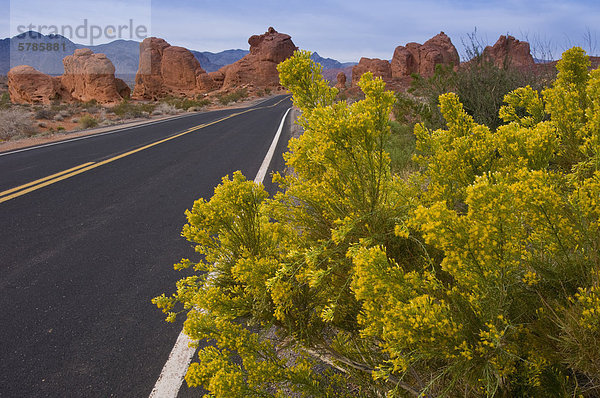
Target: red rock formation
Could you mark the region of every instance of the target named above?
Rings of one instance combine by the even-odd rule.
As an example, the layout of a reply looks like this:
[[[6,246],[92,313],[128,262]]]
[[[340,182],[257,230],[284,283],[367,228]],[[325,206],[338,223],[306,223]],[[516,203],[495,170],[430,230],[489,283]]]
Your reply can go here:
[[[66,57],[63,60],[65,73],[61,76],[61,83],[73,99],[85,102],[95,100],[100,103],[115,103],[119,102],[124,98],[120,93],[126,94],[126,89],[122,86],[127,84],[114,77],[115,68],[111,61],[103,54],[94,54],[89,48],[75,50],[74,54]]]
[[[341,71],[337,74],[337,84],[334,86],[340,90],[344,90],[346,87],[347,78],[345,73]]]
[[[230,65],[224,67],[211,76],[215,82],[220,81],[222,75],[223,83],[222,88],[224,90],[242,86],[265,87],[276,87],[280,86],[278,73],[276,68],[279,63],[292,56],[294,52],[297,48],[292,41],[289,35],[278,33],[274,28],[270,27],[266,33],[261,35],[255,35],[249,38],[248,42],[250,45],[250,53],[240,60]]]
[[[381,77],[385,82],[389,81],[392,77],[392,73],[390,63],[386,60],[366,58],[364,57],[360,59],[358,64],[353,67],[352,72],[352,85],[355,86],[358,82],[363,74],[367,72],[372,72],[374,77]]]
[[[492,46],[487,46],[483,52],[483,59],[492,62],[499,67],[504,67],[508,66],[519,67],[533,66],[535,63],[533,57],[530,52],[530,46],[528,42],[518,40],[511,36],[501,35],[496,43]]]
[[[392,77],[397,78],[401,78],[409,76],[413,73],[417,73],[424,77],[428,77],[434,74],[436,65],[441,64],[457,67],[460,62],[460,58],[456,49],[447,35],[442,32],[421,45],[417,43],[409,43],[405,46],[398,46],[395,50],[391,63]]]
[[[368,71],[372,72],[375,77],[381,77],[386,83],[389,88],[395,90],[403,90],[407,88],[410,83],[410,78],[411,74],[416,73],[426,77],[433,75],[436,65],[441,64],[457,67],[460,62],[458,53],[448,36],[442,32],[426,42],[422,45],[417,43],[409,43],[405,46],[399,46],[395,49],[391,63],[386,60],[362,58],[358,65],[354,66],[352,73],[352,85],[355,86],[363,74]]]
[[[172,46],[163,39],[153,37],[144,39],[140,46],[140,59],[139,68],[136,76],[133,97],[143,99],[157,99],[169,95],[190,95],[210,91],[218,87],[202,68],[199,62],[190,51],[182,47]]]
[[[12,68],[8,74],[8,82],[11,101],[15,103],[50,103],[55,100],[66,102],[95,100],[100,103],[114,103],[128,97],[131,91],[123,80],[115,78],[114,73],[115,69],[111,61],[103,54],[94,54],[90,49],[77,49],[74,54],[63,59],[65,73],[59,77],[53,77],[38,71],[31,66],[23,65]]]
[[[27,65],[21,65],[13,68],[7,73],[9,94],[12,102],[21,104],[32,103],[39,103],[48,104],[55,100],[60,100],[68,96],[61,84],[59,77],[53,77],[45,74]]]
[[[129,98],[131,95],[131,89],[127,84],[126,82],[121,79],[117,78],[115,78],[116,84],[116,88],[119,95],[124,99]]]

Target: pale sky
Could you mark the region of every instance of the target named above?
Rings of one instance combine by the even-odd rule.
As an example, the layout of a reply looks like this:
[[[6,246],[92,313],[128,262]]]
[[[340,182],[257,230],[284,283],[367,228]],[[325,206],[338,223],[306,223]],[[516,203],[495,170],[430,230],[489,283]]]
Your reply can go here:
[[[350,0],[315,0],[288,2],[277,0],[254,1],[226,0],[183,0],[159,1],[151,0],[109,1],[20,0],[16,1],[0,0],[0,5],[4,10],[0,15],[0,38],[15,35],[20,24],[80,26],[86,18],[89,24],[103,29],[109,26],[129,23],[130,19],[148,29],[149,35],[161,37],[170,43],[195,50],[216,52],[234,48],[248,49],[247,39],[250,35],[264,33],[270,25],[290,35],[297,46],[343,62],[356,61],[362,56],[390,59],[396,46],[414,41],[422,43],[442,30],[449,35],[459,52],[463,53],[462,41],[477,27],[478,37],[486,44],[493,44],[501,34],[510,34],[521,40],[530,40],[533,50],[551,49],[555,58],[559,58],[561,51],[578,44],[593,55],[600,55],[600,0],[551,1],[547,0],[430,0],[412,1],[372,0],[367,2]],[[93,44],[112,41],[102,36],[96,39]],[[89,44],[89,39],[73,39],[76,43]]]

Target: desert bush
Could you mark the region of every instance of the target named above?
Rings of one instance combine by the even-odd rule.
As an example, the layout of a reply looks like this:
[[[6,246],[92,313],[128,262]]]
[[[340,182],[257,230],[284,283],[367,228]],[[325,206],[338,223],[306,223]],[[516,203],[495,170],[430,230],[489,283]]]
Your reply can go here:
[[[79,120],[78,122],[82,128],[87,129],[85,128],[90,128],[95,127],[99,124],[98,119],[97,119],[90,115],[83,115]]]
[[[246,88],[241,88],[229,93],[220,94],[218,97],[218,101],[223,105],[227,105],[233,102],[236,102],[240,100],[248,97],[248,93]]]
[[[164,98],[163,102],[179,110],[186,110],[192,107],[201,108],[211,104],[210,100],[205,98],[199,99],[185,98],[173,97],[168,98]]]
[[[416,164],[412,161],[416,146],[416,137],[413,131],[413,126],[414,125],[396,122],[390,122],[390,133],[384,147],[390,158],[390,165],[392,172],[398,174],[416,170]]]
[[[271,89],[267,87],[267,88],[257,90],[256,92],[256,96],[258,97],[262,97],[269,96],[271,93]]]
[[[547,80],[547,72],[538,73],[531,70],[518,69],[510,66],[500,67],[478,55],[473,58],[469,63],[461,65],[460,69],[456,71],[449,67],[437,64],[434,76],[426,78],[414,74],[409,94],[399,93],[395,111],[400,120],[423,123],[430,128],[438,128],[445,127],[443,119],[439,110],[439,96],[445,93],[452,92],[457,94],[467,113],[472,116],[477,123],[484,124],[493,130],[503,123],[497,114],[503,103],[504,96],[514,89],[528,85],[539,91],[544,88],[544,84]]]
[[[0,109],[5,109],[10,107],[11,105],[10,96],[8,92],[3,92],[0,96]]]
[[[110,110],[116,115],[122,118],[144,118],[149,116],[154,110],[156,105],[149,103],[133,103],[126,99],[117,105],[113,106]]]
[[[42,107],[37,110],[36,111],[34,115],[35,120],[36,119],[43,119],[50,120],[54,118],[56,114],[54,110]]]
[[[499,113],[502,123],[496,130],[475,121],[454,93],[443,94],[438,101],[446,127],[433,130],[420,123],[414,127],[415,163],[404,161],[403,176],[393,172],[393,158],[407,159],[408,155],[389,157],[390,137],[398,133],[402,142],[413,139],[388,119],[396,97],[368,72],[358,82],[366,98],[355,103],[335,102],[337,91],[329,87],[308,52],[299,52],[278,66],[282,84],[292,92],[305,134],[291,141],[284,160],[295,173],[273,178],[283,190],[270,199],[264,189],[237,172],[223,180],[210,200],[199,199],[188,213],[183,233],[203,259],[181,261],[175,268],[192,268],[194,273],[178,282],[176,294],[153,299],[174,321],[177,311],[186,315],[185,332],[194,339],[208,339],[214,345],[202,348],[185,376],[189,386],[203,386],[215,397],[276,396],[366,396],[380,397],[433,396],[496,397],[597,396],[600,389],[600,89],[600,70],[588,72],[589,61],[580,48],[565,51],[556,81],[541,94],[529,86],[507,93]]]
[[[18,108],[12,108],[8,109],[0,109],[0,140],[8,140],[15,137],[30,136],[37,133],[37,127],[29,112]]]
[[[164,114],[169,115],[176,114],[178,109],[174,106],[168,103],[162,102],[156,106],[152,114],[158,115],[162,115]]]

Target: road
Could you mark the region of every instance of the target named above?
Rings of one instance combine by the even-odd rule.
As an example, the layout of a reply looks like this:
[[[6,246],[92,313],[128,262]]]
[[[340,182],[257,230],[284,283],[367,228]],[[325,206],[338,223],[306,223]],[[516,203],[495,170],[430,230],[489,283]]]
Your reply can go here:
[[[59,144],[12,153],[0,153],[0,397],[148,397],[182,327],[182,320],[174,324],[165,323],[163,314],[149,301],[156,295],[173,292],[175,282],[184,275],[173,270],[173,264],[185,257],[194,257],[193,248],[179,235],[186,219],[184,213],[200,197],[209,198],[222,177],[240,169],[248,179],[254,179],[285,112],[292,105],[289,97],[279,96],[250,108],[225,110],[198,114]],[[285,128],[269,170],[282,170],[282,153],[287,146],[289,128]],[[179,397],[191,395],[184,387]],[[274,187],[267,181],[266,188],[273,193]]]

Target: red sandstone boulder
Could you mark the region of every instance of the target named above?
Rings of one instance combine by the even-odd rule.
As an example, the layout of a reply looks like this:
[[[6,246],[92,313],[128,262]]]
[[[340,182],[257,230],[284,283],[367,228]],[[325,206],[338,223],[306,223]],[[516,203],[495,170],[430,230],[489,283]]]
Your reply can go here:
[[[274,28],[270,27],[266,33],[261,35],[255,35],[249,38],[248,42],[250,45],[250,53],[238,61],[222,68],[215,74],[211,74],[215,82],[219,82],[222,76],[223,83],[221,88],[225,90],[242,86],[250,86],[263,88],[280,86],[278,73],[276,67],[281,62],[292,56],[294,52],[297,48],[292,41],[289,35],[278,33]]]
[[[509,66],[518,67],[533,66],[535,63],[533,57],[530,52],[530,46],[528,42],[518,40],[511,36],[501,35],[496,43],[492,46],[487,46],[483,52],[483,59],[491,62],[500,67],[505,67]]]
[[[10,69],[7,75],[8,81],[7,81],[10,98],[13,103],[25,104],[38,103],[49,104],[53,101],[62,99],[67,96],[60,82],[60,78],[47,75],[28,65],[21,65]]]
[[[75,50],[74,54],[64,58],[63,63],[65,72],[61,78],[61,83],[73,99],[85,102],[95,100],[99,103],[116,103],[121,101],[124,97],[119,93],[125,93],[124,83],[115,78],[115,68],[111,61],[103,54],[95,54],[89,49],[85,48]]]
[[[190,51],[182,47],[172,46],[163,39],[153,37],[144,39],[140,46],[140,61],[138,71],[136,75],[133,97],[143,99],[157,99],[169,95],[192,95],[213,90],[218,87],[202,68],[199,62]]]
[[[371,72],[374,77],[381,77],[385,81],[389,81],[392,77],[392,73],[390,64],[388,61],[374,58],[374,59],[362,57],[358,64],[353,67],[352,72],[352,85],[355,86],[358,82],[363,74],[367,72]]]
[[[334,86],[340,90],[344,90],[346,87],[347,78],[345,73],[341,71],[337,74],[337,84]]]
[[[119,95],[124,99],[129,98],[131,95],[131,89],[127,84],[126,82],[121,79],[117,78],[115,78],[116,84],[116,88]]]
[[[392,76],[395,78],[401,78],[409,76],[413,73],[417,73],[424,77],[428,77],[434,74],[436,65],[441,64],[456,67],[460,64],[460,59],[456,49],[447,35],[442,32],[427,41],[422,45],[417,43],[409,43],[405,46],[399,46],[395,50],[391,63]]]

